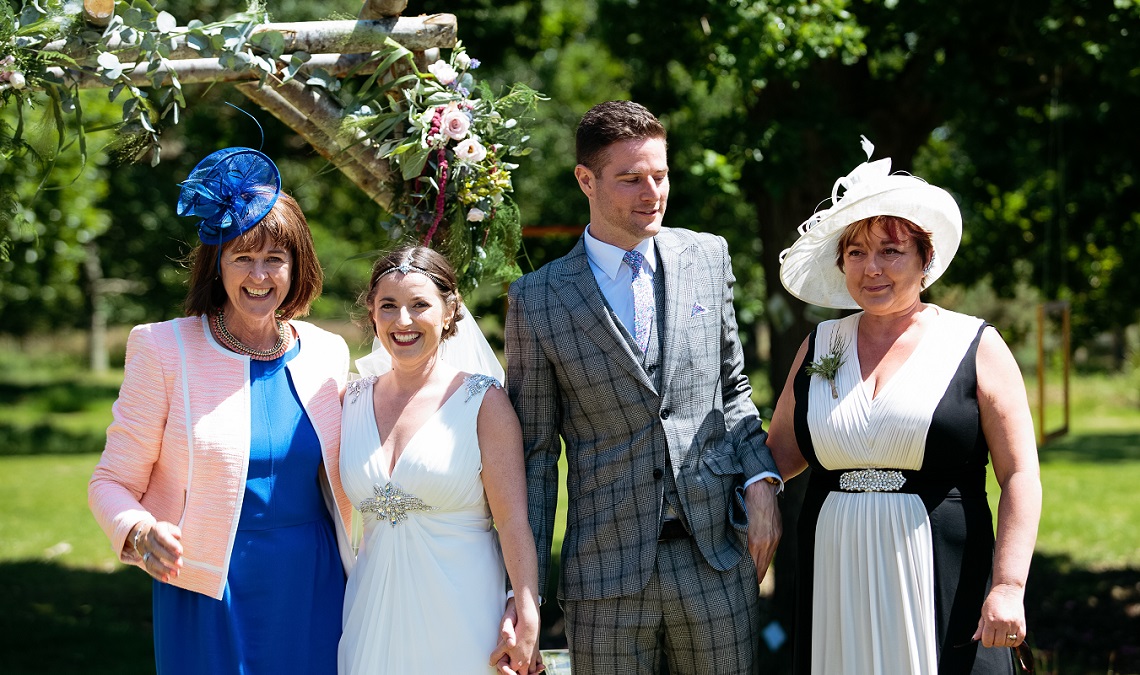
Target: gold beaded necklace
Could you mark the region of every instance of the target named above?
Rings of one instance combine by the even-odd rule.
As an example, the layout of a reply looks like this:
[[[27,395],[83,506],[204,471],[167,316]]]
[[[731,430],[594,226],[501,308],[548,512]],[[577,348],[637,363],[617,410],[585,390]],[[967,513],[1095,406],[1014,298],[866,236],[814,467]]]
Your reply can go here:
[[[242,342],[228,330],[225,322],[224,311],[220,308],[212,318],[211,323],[212,331],[216,339],[232,351],[249,357],[254,360],[267,361],[279,358],[288,350],[290,341],[289,336],[291,332],[284,321],[276,320],[278,335],[277,341],[272,348],[265,350],[251,348]]]

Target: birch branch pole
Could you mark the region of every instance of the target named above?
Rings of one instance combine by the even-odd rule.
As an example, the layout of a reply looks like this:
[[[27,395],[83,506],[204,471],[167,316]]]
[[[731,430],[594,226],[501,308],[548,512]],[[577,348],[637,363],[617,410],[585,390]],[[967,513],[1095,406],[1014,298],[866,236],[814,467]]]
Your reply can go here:
[[[237,71],[221,66],[218,58],[200,58],[172,61],[170,66],[161,66],[153,72],[162,76],[162,84],[167,85],[171,82],[170,73],[173,69],[181,84],[196,84],[214,82],[240,82],[260,79],[258,71],[252,68],[242,71]],[[316,54],[298,72],[306,75],[319,68],[338,78],[346,76],[355,69],[355,74],[370,74],[374,72],[366,63],[370,58],[370,54]],[[92,73],[83,73],[77,77],[59,67],[46,68],[47,73],[57,78],[76,83],[80,89],[104,88],[108,87],[100,77]],[[151,86],[154,78],[147,72],[148,62],[140,62],[123,67],[131,84],[140,87]]]
[[[389,37],[412,51],[452,47],[457,40],[457,20],[453,14],[434,14],[415,17],[390,17],[367,21],[349,20],[283,23],[267,23],[254,28],[251,37],[270,32],[280,33],[285,41],[285,52],[304,51],[312,54],[337,53],[366,53],[379,50]],[[79,62],[87,61],[92,56],[84,46],[74,41],[59,40],[48,44],[42,49],[63,53]],[[123,63],[137,60],[139,53],[138,45],[112,40],[107,46]],[[183,37],[176,37],[168,59],[177,60],[198,58],[199,54]]]
[[[363,138],[363,131],[351,136],[338,131],[344,113],[340,106],[321,89],[305,86],[295,80],[282,83],[278,82],[271,86],[261,86],[257,83],[244,83],[234,86],[238,91],[291,128],[363,191],[371,199],[385,208],[389,207],[391,196],[388,187],[392,174],[388,162],[381,157],[375,145],[369,140]]]

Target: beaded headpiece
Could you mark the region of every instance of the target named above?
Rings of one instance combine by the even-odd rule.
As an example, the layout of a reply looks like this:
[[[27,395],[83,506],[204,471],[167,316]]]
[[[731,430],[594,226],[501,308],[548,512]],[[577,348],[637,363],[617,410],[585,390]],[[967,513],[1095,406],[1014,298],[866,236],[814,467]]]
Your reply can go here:
[[[377,283],[385,276],[394,272],[399,272],[405,275],[413,272],[425,275],[435,283],[446,288],[446,284],[436,275],[420,267],[415,266],[405,262],[397,266],[392,267],[379,274],[376,278]]]

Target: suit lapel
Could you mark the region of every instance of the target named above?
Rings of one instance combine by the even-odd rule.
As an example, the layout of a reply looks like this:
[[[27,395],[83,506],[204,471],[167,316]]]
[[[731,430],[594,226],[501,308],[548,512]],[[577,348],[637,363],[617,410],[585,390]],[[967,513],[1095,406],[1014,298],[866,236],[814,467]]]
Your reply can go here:
[[[664,273],[665,300],[663,304],[665,309],[664,321],[659,324],[663,326],[661,363],[663,368],[662,391],[667,391],[675,370],[682,360],[678,351],[685,346],[679,339],[686,331],[693,304],[693,290],[691,269],[694,263],[692,252],[686,243],[673,235],[669,230],[663,230],[655,239],[661,268],[660,272]]]
[[[560,283],[554,284],[554,290],[573,321],[589,339],[640,382],[650,389],[654,388],[638,359],[616,325],[608,309],[589,264],[583,240],[579,239],[578,243],[561,261],[561,267],[554,276]]]

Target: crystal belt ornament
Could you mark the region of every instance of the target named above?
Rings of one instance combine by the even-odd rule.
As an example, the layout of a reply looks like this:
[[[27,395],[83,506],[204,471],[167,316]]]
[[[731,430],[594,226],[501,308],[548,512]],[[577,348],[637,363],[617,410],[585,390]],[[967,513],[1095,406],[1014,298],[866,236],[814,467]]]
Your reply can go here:
[[[410,511],[430,511],[436,509],[417,497],[404,491],[389,481],[383,488],[378,484],[374,485],[374,497],[362,500],[358,506],[361,513],[375,513],[377,520],[388,520],[393,527],[399,522],[406,520]]]
[[[863,469],[843,472],[840,477],[839,484],[840,490],[848,492],[894,492],[900,490],[907,480],[899,470]]]

